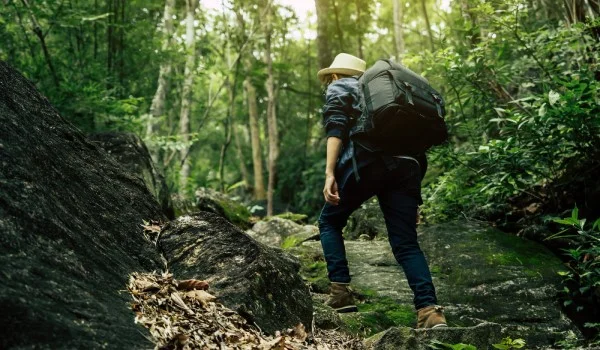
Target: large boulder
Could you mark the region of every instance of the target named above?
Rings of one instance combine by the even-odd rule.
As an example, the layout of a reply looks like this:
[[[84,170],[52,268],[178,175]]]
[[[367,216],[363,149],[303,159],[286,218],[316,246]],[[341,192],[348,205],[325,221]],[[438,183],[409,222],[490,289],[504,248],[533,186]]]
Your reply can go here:
[[[298,245],[305,241],[312,239],[318,239],[319,235],[319,231],[317,227],[313,225],[301,225],[291,220],[275,216],[268,219],[257,222],[247,233],[252,237],[264,244],[277,247],[282,247],[286,248]]]
[[[161,208],[140,178],[127,172],[103,150],[88,141],[80,131],[63,119],[31,83],[4,62],[0,62],[0,314],[0,348],[80,349],[94,348],[128,349],[153,346],[144,337],[145,330],[133,323],[133,315],[128,306],[128,295],[123,292],[130,272],[159,269],[162,265],[156,249],[142,234],[141,224],[146,220],[165,220]]]
[[[207,212],[201,212],[192,216],[183,216],[167,224],[161,232],[158,243],[168,263],[169,268],[179,279],[192,278],[206,280],[224,305],[239,312],[251,322],[255,323],[264,331],[271,334],[278,330],[289,328],[301,323],[308,329],[312,320],[312,301],[307,287],[298,273],[300,266],[297,259],[281,250],[268,247],[256,241],[219,215]]]
[[[445,306],[450,326],[474,326],[485,321],[502,324],[504,332],[514,338],[524,338],[531,347],[551,345],[565,333],[572,331],[578,334],[577,328],[561,311],[557,298],[558,291],[562,288],[558,272],[565,269],[560,260],[540,244],[501,232],[488,226],[457,222],[419,228],[419,241],[429,263],[440,304]],[[411,308],[413,296],[402,270],[395,260],[387,241],[345,241],[353,287],[366,294],[392,299]],[[322,254],[321,243],[308,241],[291,251],[300,256]],[[380,309],[387,305],[365,305],[358,308],[366,311],[370,308]]]
[[[161,206],[162,210],[169,219],[175,219],[174,211],[170,196],[168,187],[164,178],[153,162],[149,152],[143,141],[136,135],[132,133],[104,132],[88,135],[88,138],[108,152],[112,156],[128,171],[140,177],[144,182],[148,189],[156,198]]]
[[[365,340],[365,346],[371,350],[395,350],[400,349],[423,350],[430,350],[432,342],[437,342],[451,345],[458,344],[472,345],[479,350],[492,350],[496,348],[493,345],[501,342],[501,325],[493,323],[483,323],[476,326],[455,328],[454,327],[438,328],[432,330],[424,329],[416,329],[405,327],[393,327],[385,331],[371,337]]]
[[[201,211],[212,212],[225,218],[235,225],[243,229],[248,229],[251,225],[250,219],[251,215],[250,211],[241,203],[220,192],[213,190],[213,189],[201,187],[195,191],[196,208]]]

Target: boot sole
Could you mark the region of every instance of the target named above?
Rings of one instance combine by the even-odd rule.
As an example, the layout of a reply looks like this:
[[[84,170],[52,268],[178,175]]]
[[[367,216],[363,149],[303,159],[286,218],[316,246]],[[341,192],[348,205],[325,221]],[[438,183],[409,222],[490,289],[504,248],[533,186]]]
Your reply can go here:
[[[334,309],[339,313],[343,313],[356,312],[358,311],[358,308],[354,305],[349,305],[351,306],[346,306]]]
[[[448,327],[447,324],[436,324],[438,325],[433,325],[435,326],[431,327],[431,329],[438,328],[443,328]]]

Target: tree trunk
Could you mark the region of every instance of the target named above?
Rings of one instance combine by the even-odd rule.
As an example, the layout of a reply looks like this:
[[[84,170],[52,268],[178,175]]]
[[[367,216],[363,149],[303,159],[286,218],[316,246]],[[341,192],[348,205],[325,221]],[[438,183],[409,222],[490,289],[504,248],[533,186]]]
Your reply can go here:
[[[158,133],[159,127],[159,118],[165,114],[165,106],[168,84],[167,79],[171,72],[171,64],[170,60],[163,60],[160,66],[158,81],[156,92],[155,92],[150,109],[150,115],[147,126],[146,137],[149,138]],[[175,0],[166,0],[163,15],[163,40],[161,50],[163,54],[168,50],[171,42],[171,38],[173,30],[172,17],[172,12],[175,4]]]
[[[363,29],[363,23],[361,15],[361,5],[359,0],[355,0],[356,11],[357,17],[357,24],[356,22],[357,30],[357,37],[358,53],[358,57],[360,58],[364,58],[363,47],[363,32],[362,27]]]
[[[328,67],[332,62],[333,57],[332,56],[331,46],[329,42],[328,30],[329,24],[328,20],[329,4],[329,0],[315,0],[317,19],[317,35],[318,61],[320,69]]]
[[[195,41],[194,18],[195,6],[197,1],[193,0],[186,0],[186,35],[185,44],[187,55],[185,66],[181,100],[180,124],[179,132],[184,146],[180,152],[181,156],[184,160],[181,167],[180,174],[180,184],[182,189],[185,189],[190,173],[190,161],[187,155],[190,145],[190,119],[192,91],[195,63]]]
[[[256,89],[253,85],[249,76],[247,76],[244,82],[244,86],[246,90],[248,106],[250,132],[252,152],[254,179],[254,197],[258,200],[264,200],[266,197],[266,192],[264,184],[262,154],[260,139],[259,117],[257,104]],[[249,61],[246,65],[247,72],[249,72],[251,68]]]
[[[273,75],[273,65],[271,53],[272,19],[272,14],[270,10],[267,16],[267,20],[265,40],[265,56],[267,68],[267,75],[266,88],[268,97],[267,110],[267,121],[269,137],[269,148],[268,167],[269,173],[267,195],[267,216],[273,216],[273,204],[276,175],[276,170],[277,160],[279,153],[279,145],[276,112],[276,100]]]
[[[244,189],[247,190],[250,183],[249,178],[249,173],[248,169],[246,165],[245,158],[243,153],[242,146],[238,132],[237,128],[233,127],[233,139],[235,144],[236,150],[236,154],[238,158],[240,168],[240,172],[242,176],[242,180],[244,183]]]
[[[219,167],[219,179],[221,187],[221,192],[225,192],[224,170],[226,155],[227,151],[232,139],[233,125],[234,121],[235,107],[236,91],[238,74],[239,70],[240,60],[238,59],[235,64],[233,79],[228,76],[226,82],[226,87],[228,87],[229,93],[229,102],[225,124],[225,140],[221,149]]]
[[[221,147],[220,155],[219,160],[219,169],[218,167],[220,189],[222,193],[225,193],[226,188],[225,187],[224,171],[225,161],[227,150],[231,142],[232,136],[232,126],[233,118],[232,116],[234,108],[233,107],[235,96],[234,90],[235,80],[232,86],[229,77],[227,77],[226,86],[229,92],[229,105],[227,111],[226,119],[224,121],[225,139]]]
[[[434,51],[435,49],[433,34],[426,6],[426,0],[421,0],[421,6],[426,25],[426,27],[428,34],[431,50]]]
[[[48,50],[45,40],[45,37],[43,33],[40,25],[29,4],[27,0],[22,0],[23,3],[28,10],[31,20],[33,24],[33,31],[39,39],[45,59],[49,69],[54,82],[55,88],[60,88],[60,82],[57,74],[54,68],[51,57]]]
[[[343,52],[344,46],[344,37],[340,22],[339,15],[337,0],[331,0],[333,5],[333,11],[335,20],[336,28],[336,43],[337,53]]]
[[[396,53],[396,59],[400,62],[405,50],[404,36],[403,29],[403,14],[404,10],[403,5],[404,5],[401,0],[393,0],[393,17],[394,33]]]

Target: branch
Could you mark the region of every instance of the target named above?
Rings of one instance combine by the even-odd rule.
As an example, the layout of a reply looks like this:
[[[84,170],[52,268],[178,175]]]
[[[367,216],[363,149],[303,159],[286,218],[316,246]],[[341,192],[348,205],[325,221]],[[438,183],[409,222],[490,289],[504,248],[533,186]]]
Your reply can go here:
[[[298,90],[294,88],[289,85],[281,87],[281,89],[289,91],[297,94],[311,97],[315,97],[320,98],[321,96],[321,95],[310,92],[309,92]]]
[[[40,25],[31,8],[27,0],[22,0],[23,3],[28,10],[32,21],[34,25],[33,31],[38,37],[40,41],[45,58],[47,64],[49,68],[55,84],[56,88],[60,88],[60,83],[57,75],[51,60],[51,58],[46,45],[45,38]]]

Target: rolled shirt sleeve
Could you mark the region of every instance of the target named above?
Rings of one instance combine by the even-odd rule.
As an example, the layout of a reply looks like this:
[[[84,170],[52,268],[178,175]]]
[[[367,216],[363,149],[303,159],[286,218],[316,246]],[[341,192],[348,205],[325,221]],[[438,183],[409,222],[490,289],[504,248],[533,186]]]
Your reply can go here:
[[[344,140],[348,138],[351,120],[350,121],[349,109],[352,108],[353,102],[353,94],[352,87],[345,82],[346,79],[342,79],[333,82],[328,86],[326,94],[325,104],[322,109],[323,121],[323,125],[327,137],[337,137]]]

